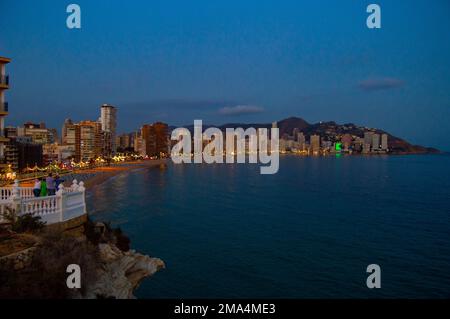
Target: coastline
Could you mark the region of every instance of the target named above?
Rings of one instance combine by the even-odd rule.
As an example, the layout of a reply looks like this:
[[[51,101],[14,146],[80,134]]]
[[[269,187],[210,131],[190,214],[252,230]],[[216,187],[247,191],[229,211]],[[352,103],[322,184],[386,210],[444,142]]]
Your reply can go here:
[[[158,160],[148,160],[124,163],[111,166],[99,167],[90,169],[76,170],[67,174],[61,175],[61,177],[64,181],[64,186],[69,188],[75,178],[78,182],[83,182],[85,187],[89,191],[98,186],[121,174],[132,172],[140,169],[157,167],[162,165],[166,165],[167,161],[166,159],[160,159]],[[21,186],[32,186],[35,181],[29,180],[31,181],[25,181],[20,183]]]
[[[99,186],[107,182],[111,179],[119,175],[136,171],[145,168],[153,168],[158,167],[162,165],[166,165],[167,159],[160,159],[158,160],[147,160],[143,161],[126,163],[114,166],[106,167],[101,167],[92,169],[75,171],[75,172],[65,177],[70,176],[70,178],[64,182],[64,186],[70,186],[73,179],[77,179],[79,181],[83,181],[85,186],[88,191],[90,191],[95,187]]]
[[[87,299],[109,298],[120,299],[135,299],[134,291],[144,279],[150,277],[165,267],[164,261],[159,258],[140,253],[132,249],[130,239],[119,229],[113,229],[107,223],[95,222],[89,219],[89,213],[80,218],[64,223],[47,226],[34,230],[20,231],[13,231],[8,225],[0,229],[0,270],[9,275],[1,280],[0,297],[10,296],[12,292],[16,290],[25,291],[24,296],[34,296],[40,299],[54,298]],[[65,186],[69,187],[74,179],[84,182],[88,192],[97,186],[104,184],[115,176],[147,168],[166,167],[166,159],[125,163],[115,166],[76,171],[63,176]],[[67,290],[65,286],[65,274],[64,270],[67,263],[77,260],[76,264],[81,264],[83,269],[89,269],[89,275],[83,288],[72,292]],[[22,288],[25,280],[33,283],[28,290]],[[59,295],[53,291],[60,291],[64,295]],[[52,260],[49,264],[48,257]],[[42,273],[48,274],[42,277]]]

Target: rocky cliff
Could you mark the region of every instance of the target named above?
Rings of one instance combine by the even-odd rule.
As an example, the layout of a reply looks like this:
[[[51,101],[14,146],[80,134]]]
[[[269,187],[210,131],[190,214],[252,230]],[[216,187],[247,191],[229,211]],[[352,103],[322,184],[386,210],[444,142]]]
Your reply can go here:
[[[144,279],[154,274],[165,267],[164,262],[158,258],[152,258],[148,256],[140,254],[132,250],[127,252],[123,252],[114,245],[110,244],[98,244],[99,254],[99,264],[96,269],[97,273],[95,281],[89,283],[84,294],[78,293],[73,296],[76,298],[85,298],[92,299],[101,297],[102,298],[130,299],[135,298],[133,294],[134,291]]]
[[[10,231],[4,232],[0,239],[0,298],[17,299],[29,298],[34,299],[56,299],[67,298],[86,299],[107,298],[126,299],[135,298],[133,292],[145,278],[153,275],[158,271],[166,267],[161,259],[148,256],[129,249],[129,239],[118,229],[114,229],[102,223],[94,223],[87,221],[77,227],[69,230],[54,229],[48,228],[33,234],[14,233]],[[66,270],[69,264],[78,264],[81,269],[81,289],[69,289],[66,284],[68,274]]]

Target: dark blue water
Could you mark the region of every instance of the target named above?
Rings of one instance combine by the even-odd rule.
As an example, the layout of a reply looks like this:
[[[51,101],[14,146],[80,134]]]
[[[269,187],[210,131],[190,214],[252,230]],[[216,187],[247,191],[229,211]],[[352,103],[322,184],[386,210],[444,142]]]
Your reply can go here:
[[[450,156],[431,156],[349,157],[308,158],[281,157],[279,173],[271,176],[259,174],[259,165],[169,165],[168,170],[148,169],[119,176],[96,188],[89,198],[90,211],[96,219],[112,221],[114,225],[119,225],[129,235],[136,250],[161,258],[167,263],[167,269],[144,281],[136,293],[139,298],[265,298],[365,298],[369,297],[398,298],[450,298]],[[381,265],[381,289],[369,290],[366,285],[366,266],[373,263]]]

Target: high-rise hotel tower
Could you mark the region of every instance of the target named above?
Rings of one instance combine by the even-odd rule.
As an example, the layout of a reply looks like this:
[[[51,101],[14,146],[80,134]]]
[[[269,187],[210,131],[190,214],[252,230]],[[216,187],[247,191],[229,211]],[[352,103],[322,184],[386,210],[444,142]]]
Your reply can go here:
[[[101,124],[101,128],[104,134],[103,139],[104,139],[103,144],[103,155],[108,156],[114,155],[116,152],[116,134],[117,118],[116,120],[117,109],[113,106],[104,103],[101,107],[101,115],[100,120]]]
[[[9,77],[6,73],[6,66],[11,60],[8,58],[0,57],[0,169],[6,168],[5,155],[5,144],[9,141],[5,136],[4,132],[5,124],[5,118],[8,114],[8,104],[5,98],[5,92],[9,87]]]

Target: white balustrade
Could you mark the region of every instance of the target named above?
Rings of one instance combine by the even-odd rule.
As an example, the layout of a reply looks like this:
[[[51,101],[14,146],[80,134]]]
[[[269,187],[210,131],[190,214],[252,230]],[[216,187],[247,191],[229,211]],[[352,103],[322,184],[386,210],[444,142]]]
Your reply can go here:
[[[12,193],[12,188],[9,188],[3,187],[1,188],[0,189],[0,200],[2,201],[7,200],[11,197]]]
[[[55,196],[35,197],[33,191],[33,187],[19,187],[17,180],[13,187],[0,188],[0,222],[2,222],[3,216],[7,211],[7,207],[14,211],[20,215],[30,214],[34,216],[39,216],[45,223],[50,224],[66,221],[86,214],[85,193],[84,183],[74,180],[71,187],[66,188],[61,184]]]
[[[20,187],[19,190],[19,196],[22,198],[29,198],[34,197],[33,188],[31,187]],[[2,187],[4,188],[0,188],[0,201],[5,201],[9,199],[12,195],[12,188],[10,187]]]

